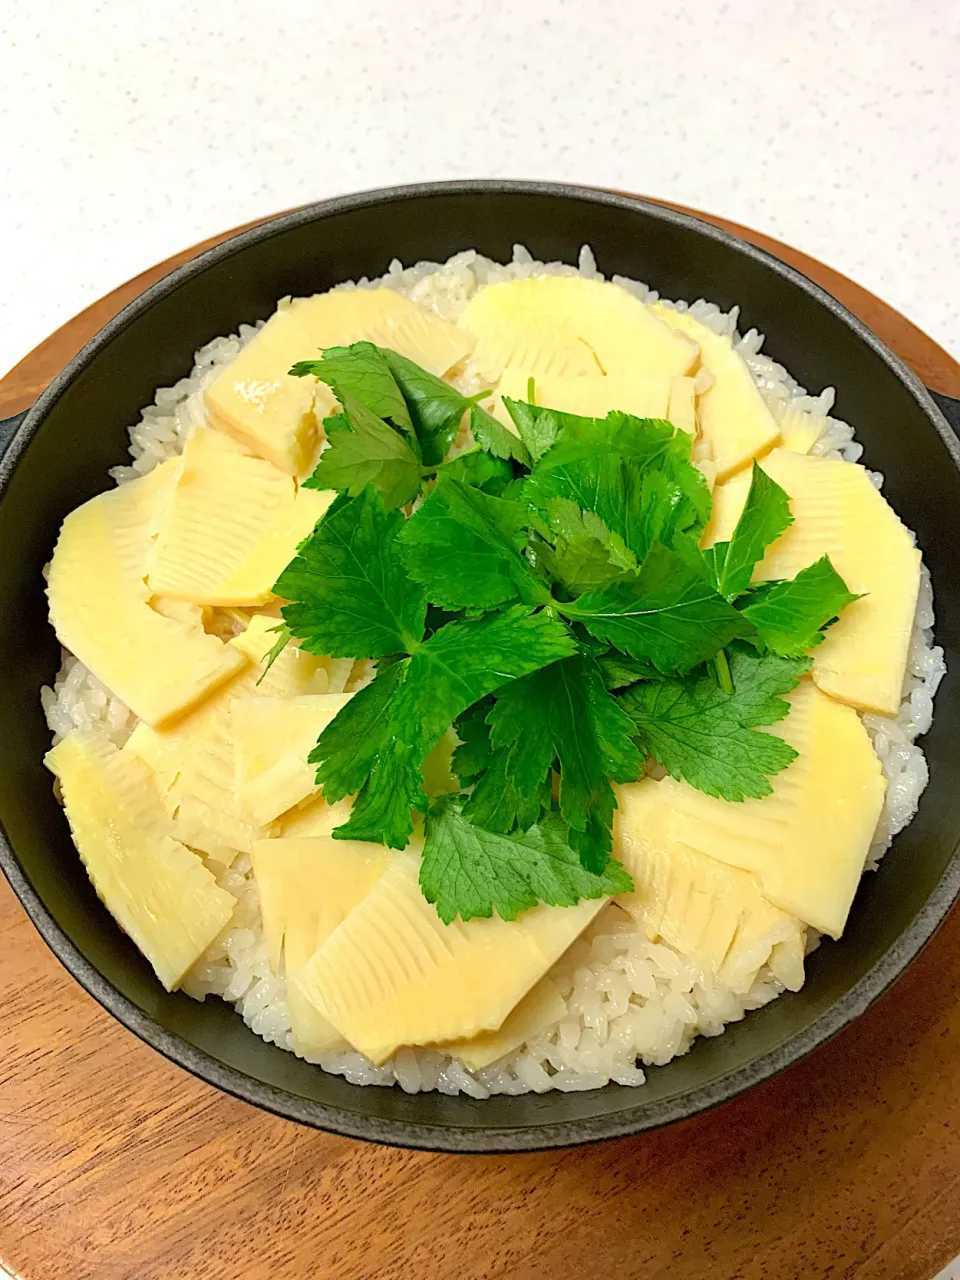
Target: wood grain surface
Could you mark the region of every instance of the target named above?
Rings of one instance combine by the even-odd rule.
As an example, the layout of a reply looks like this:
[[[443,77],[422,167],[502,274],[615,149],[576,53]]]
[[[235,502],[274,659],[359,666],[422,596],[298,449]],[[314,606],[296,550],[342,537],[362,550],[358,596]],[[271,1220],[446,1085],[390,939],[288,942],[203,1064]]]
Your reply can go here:
[[[61,970],[3,883],[0,897],[0,1260],[10,1274],[26,1280],[404,1280],[736,1280],[927,1280],[960,1249],[960,911],[955,911],[898,985],[842,1035],[772,1081],[711,1113],[655,1133],[578,1150],[506,1157],[427,1155],[368,1146],[302,1129],[223,1096],[162,1059],[114,1022]],[[921,332],[873,296],[809,258],[750,231],[713,219],[801,268],[854,310],[932,386],[960,397],[960,366]],[[0,416],[28,405],[64,363],[117,309],[196,248],[124,285],[57,332],[0,382]]]

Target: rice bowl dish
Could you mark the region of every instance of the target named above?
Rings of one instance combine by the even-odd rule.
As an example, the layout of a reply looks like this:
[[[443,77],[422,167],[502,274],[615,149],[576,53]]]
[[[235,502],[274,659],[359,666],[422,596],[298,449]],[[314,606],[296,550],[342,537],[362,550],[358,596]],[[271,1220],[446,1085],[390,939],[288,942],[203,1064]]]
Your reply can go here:
[[[357,1084],[398,1084],[409,1092],[431,1090],[482,1098],[491,1094],[643,1085],[645,1066],[661,1065],[688,1049],[698,1035],[719,1035],[727,1024],[803,983],[803,957],[819,943],[819,932],[810,922],[784,919],[782,909],[752,946],[756,964],[740,953],[736,967],[705,963],[703,949],[690,951],[652,927],[640,906],[613,900],[600,908],[537,980],[539,995],[511,1033],[514,1043],[484,1066],[428,1044],[402,1047],[377,1064],[352,1046],[301,1055]],[[284,1049],[295,1049],[285,959],[265,931],[255,852],[205,848],[181,832],[182,843],[199,857],[219,889],[234,902],[223,926],[175,982],[195,999],[216,996],[231,1002],[254,1032]],[[885,785],[872,837],[861,852],[863,867],[875,868],[894,835],[912,818],[927,778],[924,756],[915,741],[931,724],[935,689],[943,673],[942,652],[932,644],[932,596],[925,576],[917,592],[900,705],[889,713],[861,712]],[[781,438],[805,442],[805,457],[853,464],[862,452],[849,427],[831,417],[832,391],[808,397],[774,361],[761,353],[760,335],[736,333],[736,312],[723,315],[709,303],[663,305],[644,285],[616,280],[638,303],[693,320],[725,343],[748,371]],[[261,331],[252,326],[200,349],[191,376],[157,393],[156,402],[131,431],[132,463],[112,473],[121,487],[180,457],[189,441],[213,426],[207,390]],[[591,254],[585,249],[578,268],[533,262],[519,247],[510,266],[499,266],[468,251],[443,264],[403,268],[396,262],[383,280],[340,286],[340,291],[390,289],[450,325],[457,325],[472,301],[491,285],[556,276],[599,280]],[[63,668],[42,702],[56,745],[75,732],[93,733],[125,752],[139,726],[130,708],[79,659],[65,651]],[[374,674],[370,660],[333,657],[321,664],[324,696],[347,696],[369,687]],[[492,393],[502,411],[500,383],[474,355],[475,347],[443,375],[464,397]],[[203,631],[227,645],[250,628],[250,606],[203,605],[206,610]],[[691,369],[693,410],[713,388],[709,377]],[[282,619],[273,599],[252,607],[276,629]],[[716,457],[700,457],[705,481],[717,492]],[[276,817],[291,824],[309,810],[299,801]],[[452,443],[452,453],[470,450],[466,426]],[[662,767],[647,764],[648,792],[662,777]],[[750,469],[735,465],[718,483],[731,484]],[[550,372],[534,376],[533,392],[549,384]],[[623,832],[615,833],[615,851],[623,845]]]

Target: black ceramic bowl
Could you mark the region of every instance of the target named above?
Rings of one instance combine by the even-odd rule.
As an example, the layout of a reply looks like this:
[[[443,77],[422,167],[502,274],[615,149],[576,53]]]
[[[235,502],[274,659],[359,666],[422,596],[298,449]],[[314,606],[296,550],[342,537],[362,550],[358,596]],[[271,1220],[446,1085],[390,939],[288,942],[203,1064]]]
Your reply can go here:
[[[773,258],[701,222],[634,199],[546,184],[476,182],[403,188],[332,200],[284,216],[220,244],[146,291],[92,340],[24,417],[0,432],[0,608],[0,863],[29,915],[61,962],[106,1009],[153,1047],[211,1084],[279,1115],[348,1136],[433,1150],[504,1151],[564,1145],[629,1134],[676,1120],[728,1099],[806,1054],[855,1018],[897,977],[932,934],[960,889],[960,700],[960,576],[954,571],[960,539],[960,449],[939,409],[913,375],[858,321],[810,281]],[[383,273],[390,259],[441,259],[469,246],[503,260],[519,240],[541,259],[575,261],[581,244],[591,244],[602,271],[645,280],[666,296],[741,305],[741,330],[754,326],[767,335],[766,349],[809,388],[837,387],[837,415],[855,425],[868,465],[886,474],[885,494],[917,536],[934,579],[938,641],[946,650],[948,674],[938,696],[936,724],[924,743],[932,774],[918,814],[876,874],[864,878],[842,943],[823,945],[809,961],[807,983],[650,1075],[644,1088],[475,1100],[353,1086],[259,1040],[227,1005],[164,993],[148,966],[97,901],[74,849],[41,757],[49,744],[38,693],[58,667],[58,647],[48,624],[41,572],[64,514],[108,485],[107,470],[126,455],[126,428],[161,387],[187,373],[193,351],[212,337],[271,314],[279,297],[321,291],[342,280]]]

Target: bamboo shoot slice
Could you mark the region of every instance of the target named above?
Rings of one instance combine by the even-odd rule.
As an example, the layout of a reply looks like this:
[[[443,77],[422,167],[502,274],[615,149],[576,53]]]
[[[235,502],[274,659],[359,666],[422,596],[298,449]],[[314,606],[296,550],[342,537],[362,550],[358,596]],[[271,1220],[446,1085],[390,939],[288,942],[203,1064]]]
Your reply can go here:
[[[265,825],[318,792],[315,766],[308,764],[307,758],[321,733],[350,700],[352,695],[323,693],[292,698],[255,697],[234,699],[231,704],[231,729],[235,750],[237,799],[241,808],[256,824]]]
[[[267,839],[256,842],[253,849],[253,866],[261,903],[263,925],[273,971],[279,974],[282,954],[288,983],[287,1000],[295,1051],[302,1056],[316,1057],[348,1046],[329,1022],[305,999],[294,979],[315,951],[371,889],[387,865],[390,854],[384,847],[352,841],[337,841],[328,837]]]
[[[713,375],[713,385],[699,397],[697,411],[699,425],[704,437],[711,444],[717,467],[717,478],[721,482],[772,447],[779,439],[779,427],[765,403],[743,358],[735,351],[729,338],[718,334],[686,312],[680,312],[657,302],[649,309],[672,328],[686,335],[699,345],[701,365]]]
[[[836,939],[842,933],[883,804],[886,784],[867,732],[855,711],[822,693],[808,677],[789,696],[791,714],[768,730],[790,743],[799,755],[786,769],[771,778],[772,795],[733,803],[711,797],[671,778],[636,785],[657,788],[660,801],[672,811],[668,829],[671,838],[755,876],[763,896],[780,909]]]
[[[47,588],[51,620],[60,641],[141,719],[156,727],[168,724],[203,700],[247,663],[243,654],[204,632],[199,614],[178,617],[153,605],[146,579],[152,545],[179,471],[179,462],[164,463],[144,477],[97,496],[66,516],[49,569]]]
[[[155,593],[167,598],[220,607],[264,605],[272,598],[274,583],[329,506],[334,493],[296,487],[294,480],[263,459],[254,456],[222,432],[201,428],[194,432],[183,453],[181,469],[154,548],[148,584]]]
[[[513,1009],[605,905],[607,899],[584,901],[569,909],[539,905],[508,923],[497,916],[444,925],[418,886],[420,850],[413,846],[394,855],[379,881],[299,973],[298,981],[304,994],[349,1043],[376,1063],[382,1063],[401,1045],[452,1041],[499,1029]]]
[[[66,813],[78,851],[99,897],[124,931],[147,958],[167,990],[178,988],[185,974],[231,918],[236,902],[232,895],[220,888],[199,857],[175,839],[149,768],[132,754],[119,751],[105,736],[95,731],[74,731],[46,755],[46,763],[59,779]]]

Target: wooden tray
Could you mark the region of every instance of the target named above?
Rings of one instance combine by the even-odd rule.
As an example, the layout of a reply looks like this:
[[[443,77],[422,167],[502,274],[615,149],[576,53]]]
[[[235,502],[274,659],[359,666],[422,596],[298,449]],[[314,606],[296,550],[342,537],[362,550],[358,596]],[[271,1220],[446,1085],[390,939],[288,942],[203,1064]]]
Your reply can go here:
[[[3,882],[0,899],[0,1259],[19,1280],[302,1280],[535,1280],[799,1280],[927,1280],[960,1250],[960,911],[956,910],[897,986],[842,1035],[782,1075],[707,1115],[641,1137],[561,1152],[495,1157],[428,1155],[369,1146],[296,1127],[222,1095],[170,1064],[118,1025],[60,969]],[[790,262],[846,303],[934,388],[960,397],[960,365],[902,316],[834,271],[770,239],[718,219],[710,219]],[[214,240],[148,271],[93,305],[47,340],[0,382],[0,417],[28,405],[57,371],[107,319],[151,282]]]

